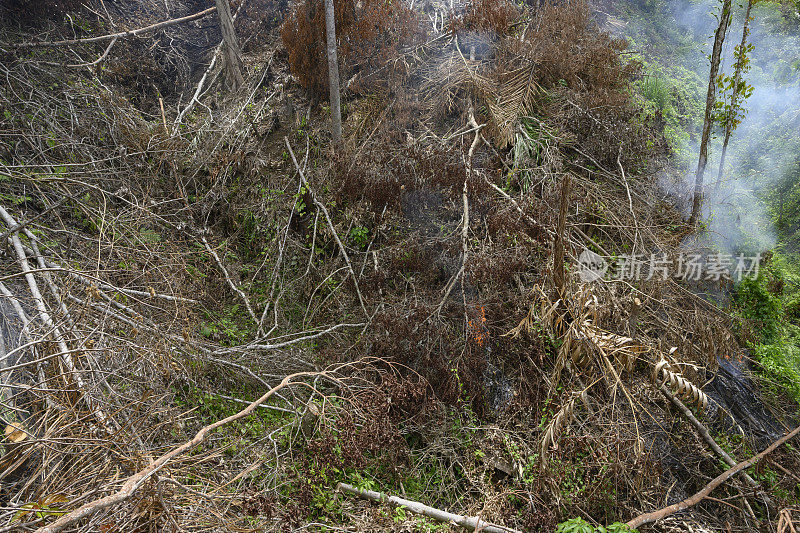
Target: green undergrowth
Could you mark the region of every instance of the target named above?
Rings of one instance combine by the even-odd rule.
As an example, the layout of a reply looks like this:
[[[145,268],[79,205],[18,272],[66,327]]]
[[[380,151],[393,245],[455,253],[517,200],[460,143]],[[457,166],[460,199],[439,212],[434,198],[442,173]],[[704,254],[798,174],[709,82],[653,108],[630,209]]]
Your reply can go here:
[[[202,455],[209,452],[218,453],[225,461],[245,457],[250,464],[259,460],[268,461],[272,456],[272,443],[284,449],[288,446],[292,438],[294,414],[283,410],[275,402],[268,402],[249,416],[228,424],[216,431],[208,441],[191,452],[195,455]],[[201,389],[192,383],[173,387],[175,406],[190,413],[187,421],[195,429],[239,413],[256,395],[245,390],[225,390],[229,395],[237,394],[240,402],[216,393]],[[189,468],[184,481],[190,485],[200,481],[199,471]],[[251,478],[257,480],[261,478],[260,469],[256,469]],[[271,440],[268,447],[264,444],[266,434]],[[180,440],[181,435],[174,435]]]
[[[751,348],[770,389],[785,392],[800,404],[800,267],[795,256],[776,252],[763,266],[757,277],[744,279],[737,287],[734,300],[736,313],[741,321],[737,332]]]
[[[469,506],[472,498],[471,487],[484,487],[504,491],[502,515],[515,517],[523,524],[531,510],[528,498],[521,497],[511,487],[518,485],[532,492],[544,484],[557,483],[560,503],[553,509],[555,517],[563,518],[586,506],[597,519],[612,521],[617,515],[617,493],[609,477],[611,464],[598,470],[590,466],[591,458],[588,452],[578,452],[569,457],[552,457],[546,469],[540,468],[540,458],[521,442],[508,435],[493,438],[466,405],[448,408],[437,428],[423,430],[403,424],[397,426],[398,439],[372,448],[364,444],[387,437],[379,427],[375,435],[369,434],[368,424],[353,430],[346,415],[340,418],[335,406],[347,403],[336,400],[325,409],[329,414],[312,437],[291,441],[293,462],[283,470],[276,497],[287,509],[297,505],[305,520],[334,525],[347,519],[347,512],[335,490],[338,483],[346,483],[361,489],[395,495],[438,508],[463,509]],[[413,522],[413,531],[439,531],[447,527],[420,517],[414,517],[404,509],[385,506],[376,512],[396,524]],[[580,523],[569,520],[559,532],[588,531],[600,533],[622,533],[630,530],[618,523],[586,529],[568,529]],[[496,469],[497,459],[520,469],[519,479]],[[269,469],[280,466],[269,462]]]
[[[199,331],[200,335],[211,340],[217,341],[228,346],[244,344],[253,338],[253,322],[247,322],[250,318],[243,307],[237,303],[214,311],[206,310],[202,313],[203,319]]]
[[[334,489],[339,482],[347,483],[364,490],[371,490],[389,494],[400,495],[409,500],[420,501],[433,506],[459,508],[469,482],[464,470],[467,466],[430,452],[427,448],[428,440],[412,428],[399,427],[400,440],[391,445],[355,453],[345,431],[347,421],[334,418],[326,421],[314,437],[296,447],[301,458],[293,466],[280,492],[286,503],[308,500],[308,519],[334,522],[343,518],[341,504],[335,496]],[[458,457],[469,457],[471,461],[479,461],[478,432],[473,420],[462,420],[462,416],[453,412],[448,417],[450,421],[447,429],[448,445],[459,451]],[[414,518],[416,531],[438,531],[446,526],[418,517]],[[395,522],[404,522],[413,518],[405,510],[387,508],[380,511]]]
[[[642,78],[635,83],[636,97],[640,99],[645,114],[658,115],[663,119],[665,140],[679,163],[686,163],[692,154],[690,142],[692,132],[698,132],[702,124],[703,111],[702,88],[702,81],[696,73],[679,65],[661,65],[656,62],[647,61],[642,57],[636,57],[643,65]]]

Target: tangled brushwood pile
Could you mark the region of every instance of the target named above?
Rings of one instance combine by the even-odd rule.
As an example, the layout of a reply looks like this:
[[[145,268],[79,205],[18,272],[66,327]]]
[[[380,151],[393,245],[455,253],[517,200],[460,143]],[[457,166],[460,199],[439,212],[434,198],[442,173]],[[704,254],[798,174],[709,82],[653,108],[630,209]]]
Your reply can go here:
[[[662,126],[629,98],[637,66],[622,59],[624,44],[599,31],[582,0],[523,7],[500,0],[461,2],[338,1],[346,139],[336,152],[329,149],[326,108],[313,103],[327,95],[322,4],[308,0],[291,6],[280,29],[259,2],[241,3],[236,26],[266,36],[245,46],[246,84],[227,95],[220,79],[220,32],[211,18],[170,26],[121,49],[115,40],[50,47],[46,56],[23,29],[4,26],[0,55],[0,229],[0,414],[6,430],[0,465],[0,530],[61,531],[301,531],[351,527],[361,531],[442,531],[454,528],[425,517],[336,494],[340,482],[348,494],[369,496],[374,489],[455,513],[467,524],[493,523],[487,530],[550,531],[570,517],[607,525],[684,500],[725,469],[778,439],[796,415],[774,414],[731,356],[742,354],[731,316],[691,284],[659,275],[657,260],[680,252],[687,232],[651,177],[665,150]],[[789,448],[772,453],[769,464],[727,479],[712,497],[651,527],[666,531],[770,529],[777,518],[790,525],[797,505],[800,456]],[[636,253],[656,275],[589,282],[574,268],[586,248],[607,257]],[[51,41],[107,32],[117,18],[93,2],[62,24],[50,23]],[[158,79],[118,74],[138,71],[143,57],[182,59],[157,65]],[[159,14],[164,18],[192,14],[195,2],[171,2],[185,11]],[[186,54],[201,32],[207,41],[199,55]],[[791,405],[776,392],[772,404]]]

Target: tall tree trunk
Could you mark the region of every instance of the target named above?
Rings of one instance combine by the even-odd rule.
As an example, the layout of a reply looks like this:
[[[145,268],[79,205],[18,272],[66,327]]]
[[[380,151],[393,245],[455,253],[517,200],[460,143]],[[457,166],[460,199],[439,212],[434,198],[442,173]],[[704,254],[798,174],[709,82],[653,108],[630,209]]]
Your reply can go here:
[[[564,264],[565,260],[565,251],[566,231],[565,226],[568,213],[570,191],[571,189],[571,180],[569,174],[565,174],[562,183],[559,205],[559,213],[554,245],[553,262],[553,278],[556,289],[558,293],[559,303],[558,310],[562,313],[569,312],[564,302],[566,295],[565,287],[567,282],[566,272]],[[565,331],[558,331],[559,335]]]
[[[692,212],[688,224],[695,224],[699,215],[702,201],[703,189],[703,179],[707,163],[708,145],[712,123],[712,113],[715,101],[716,83],[722,48],[730,17],[731,0],[723,0],[723,5],[720,17],[720,22],[715,34],[715,39],[712,53],[704,120],[697,171],[696,170],[694,193]]]
[[[335,16],[333,0],[325,0],[326,33],[327,47],[327,53],[329,76],[329,94],[332,124],[333,141],[338,145],[341,141],[342,137],[342,128],[340,102],[339,75],[337,51],[337,42],[335,26]]]
[[[727,150],[733,127],[732,128],[731,119],[735,119],[736,110],[742,83],[742,72],[744,65],[745,52],[749,33],[750,16],[753,0],[749,0],[746,9],[741,42],[739,46],[739,54],[735,66],[734,82],[730,102],[731,112],[735,115],[726,119],[725,134],[715,188],[715,194],[719,191],[721,184]]]
[[[226,77],[233,88],[237,88],[245,82],[242,73],[242,66],[241,53],[233,24],[233,19],[228,0],[216,0],[217,11],[219,15],[222,34],[224,42],[225,65]]]

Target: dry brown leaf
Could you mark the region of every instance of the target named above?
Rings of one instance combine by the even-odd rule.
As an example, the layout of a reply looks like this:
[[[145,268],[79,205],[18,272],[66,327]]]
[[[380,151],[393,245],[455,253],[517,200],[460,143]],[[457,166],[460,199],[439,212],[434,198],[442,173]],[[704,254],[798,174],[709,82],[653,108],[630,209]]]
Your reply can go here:
[[[28,435],[22,425],[17,423],[18,424],[10,424],[6,426],[4,433],[7,440],[12,443],[16,444],[26,440]]]

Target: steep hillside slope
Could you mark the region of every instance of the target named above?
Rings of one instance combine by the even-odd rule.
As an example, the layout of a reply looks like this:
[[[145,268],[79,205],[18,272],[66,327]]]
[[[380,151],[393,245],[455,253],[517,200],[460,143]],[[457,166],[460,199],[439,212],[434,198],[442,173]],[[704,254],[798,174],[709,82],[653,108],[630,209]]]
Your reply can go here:
[[[797,396],[787,373],[768,369],[755,353],[790,336],[776,290],[790,279],[779,255],[759,263],[764,242],[733,249],[713,243],[713,217],[700,229],[685,225],[680,183],[697,121],[693,89],[703,74],[683,68],[689,83],[673,83],[662,102],[650,80],[669,55],[647,51],[667,41],[690,48],[696,42],[675,30],[618,32],[651,5],[589,7],[579,0],[523,5],[491,0],[462,3],[335,0],[345,135],[340,146],[331,140],[322,3],[290,5],[252,0],[231,6],[243,52],[244,84],[235,89],[226,76],[217,13],[199,1],[51,3],[48,12],[31,2],[5,3],[0,43],[0,223],[0,349],[4,442],[0,530],[83,531],[201,530],[206,531],[457,531],[458,526],[360,495],[380,491],[491,525],[486,531],[626,531],[625,521],[686,499],[736,462],[754,456],[797,425]],[[798,518],[800,456],[790,443],[682,513],[642,523],[642,531],[771,531]],[[133,37],[124,32],[168,21]]]

